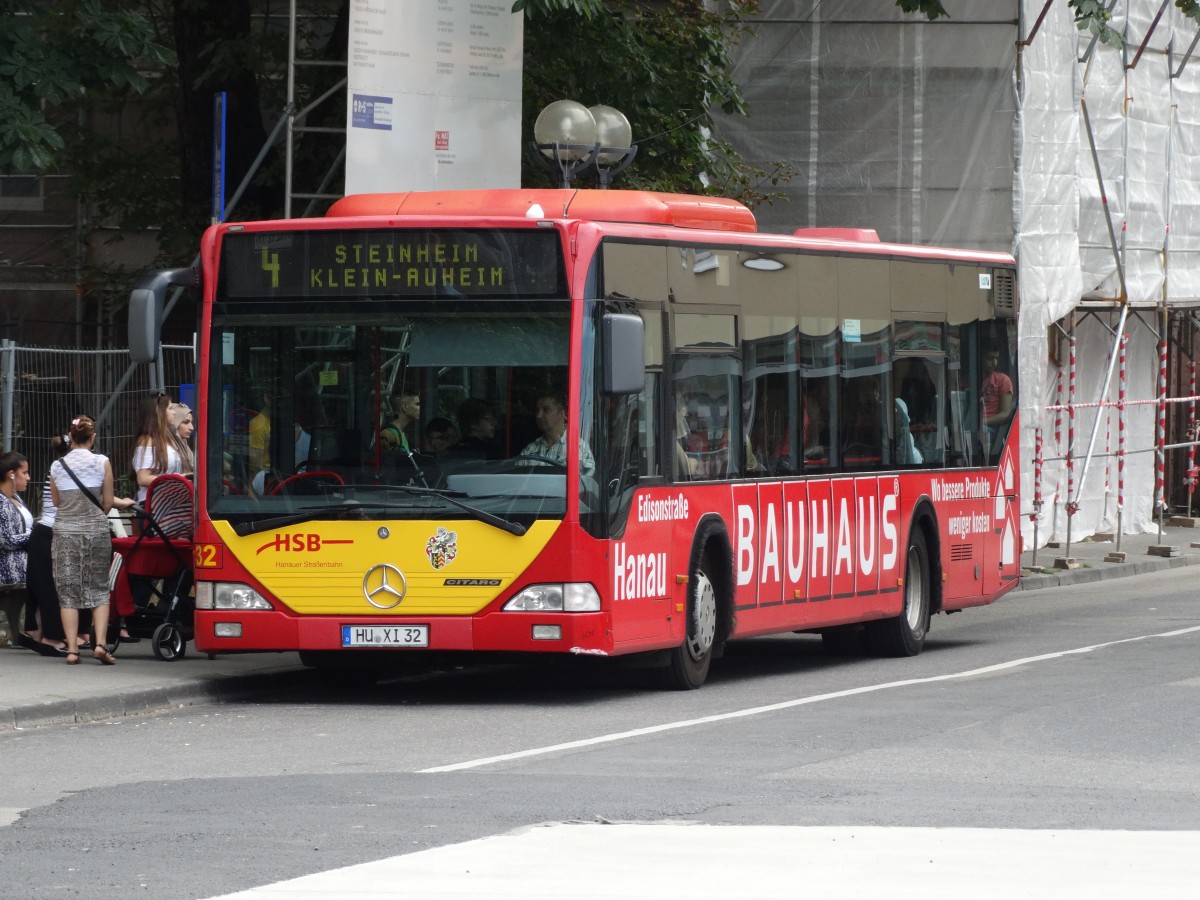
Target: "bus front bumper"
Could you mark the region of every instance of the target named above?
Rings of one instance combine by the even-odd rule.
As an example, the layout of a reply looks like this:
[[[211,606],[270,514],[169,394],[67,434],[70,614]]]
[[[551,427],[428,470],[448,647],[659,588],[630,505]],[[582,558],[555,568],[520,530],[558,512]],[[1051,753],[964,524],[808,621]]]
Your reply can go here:
[[[196,610],[194,628],[196,650],[207,652],[360,650],[364,653],[442,651],[502,651],[581,654],[606,656],[612,653],[611,617],[607,612],[579,613],[492,612],[473,616],[437,616],[375,617],[320,615],[300,617],[277,611]]]

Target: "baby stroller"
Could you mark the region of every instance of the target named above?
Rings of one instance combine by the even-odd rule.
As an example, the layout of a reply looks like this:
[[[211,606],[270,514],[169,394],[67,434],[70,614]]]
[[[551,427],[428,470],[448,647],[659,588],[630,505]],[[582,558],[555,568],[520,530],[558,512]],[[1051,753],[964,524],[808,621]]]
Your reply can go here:
[[[159,475],[148,487],[144,507],[133,507],[141,532],[133,537],[113,537],[114,558],[109,577],[111,603],[116,617],[120,617],[130,636],[150,639],[154,654],[162,661],[172,661],[184,657],[187,642],[194,637],[194,601],[192,590],[193,484],[181,474]],[[119,644],[120,628],[109,635],[111,641]]]

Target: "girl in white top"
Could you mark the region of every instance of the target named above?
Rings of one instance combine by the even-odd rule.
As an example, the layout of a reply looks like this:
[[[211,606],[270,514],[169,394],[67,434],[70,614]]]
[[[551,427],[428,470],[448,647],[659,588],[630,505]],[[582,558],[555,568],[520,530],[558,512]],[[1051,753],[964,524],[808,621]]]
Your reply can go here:
[[[147,397],[142,403],[140,423],[132,461],[138,484],[137,503],[144,503],[148,486],[158,475],[183,473],[182,459],[171,437],[170,398],[165,394]]]

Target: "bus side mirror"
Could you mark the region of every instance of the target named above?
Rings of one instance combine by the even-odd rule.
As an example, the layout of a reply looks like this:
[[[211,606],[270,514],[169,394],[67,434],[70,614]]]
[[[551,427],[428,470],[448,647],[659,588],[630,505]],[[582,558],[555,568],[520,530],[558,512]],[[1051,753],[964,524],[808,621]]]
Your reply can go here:
[[[608,313],[603,316],[601,333],[603,366],[602,379],[603,393],[622,395],[641,393],[644,388],[645,380],[644,345],[644,324],[640,316],[620,313]]]
[[[192,268],[151,271],[143,274],[130,295],[129,305],[128,334],[129,351],[132,361],[136,363],[152,362],[158,358],[160,347],[160,336],[167,289],[172,286],[191,288],[198,287],[198,272]]]

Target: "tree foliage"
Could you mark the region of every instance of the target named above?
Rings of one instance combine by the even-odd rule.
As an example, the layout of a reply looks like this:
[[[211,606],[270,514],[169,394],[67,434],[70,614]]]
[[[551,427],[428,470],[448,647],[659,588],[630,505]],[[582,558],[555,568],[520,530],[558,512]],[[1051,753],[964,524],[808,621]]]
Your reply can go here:
[[[1105,4],[1099,0],[1069,0],[1069,5],[1073,10],[1077,27],[1081,31],[1089,31],[1099,40],[1103,43],[1115,46],[1123,46],[1123,40],[1118,32],[1108,24],[1111,18],[1111,13]]]
[[[513,13],[524,12],[527,18],[531,20],[557,12],[573,13],[589,18],[602,12],[604,8],[604,0],[515,0],[511,9]]]
[[[931,21],[941,17],[950,17],[938,0],[896,0],[896,4],[905,12],[923,14]]]
[[[709,12],[693,0],[665,0],[652,4],[630,0],[608,0],[594,15],[576,11],[567,0],[540,0],[536,14],[531,11],[535,0],[529,0],[526,8],[523,134],[530,137],[537,114],[550,102],[570,98],[588,106],[603,104],[618,108],[629,118],[638,150],[635,164],[621,176],[620,186],[682,192],[718,193],[760,201],[766,175],[743,165],[730,145],[713,134],[713,110],[745,115],[746,105],[732,72],[731,46],[744,34],[747,16],[758,10],[756,0],[731,4],[723,13]],[[523,184],[556,185],[556,179],[527,162],[522,173]]]
[[[136,9],[99,0],[62,0],[52,3],[29,0],[0,0],[0,147],[0,172],[45,171],[54,168],[66,146],[65,129],[69,126],[58,113],[97,98],[127,97],[145,92],[150,85],[143,69],[170,63],[171,51],[159,41],[149,21]]]
[[[1120,34],[1108,24],[1111,19],[1110,5],[1102,0],[1068,0],[1068,5],[1073,11],[1076,24],[1080,31],[1089,31],[1102,42],[1115,46],[1123,46],[1123,40]],[[923,14],[930,20],[949,16],[939,0],[896,0],[898,6],[906,12]],[[1200,0],[1175,0],[1175,5],[1184,16],[1200,24]]]

